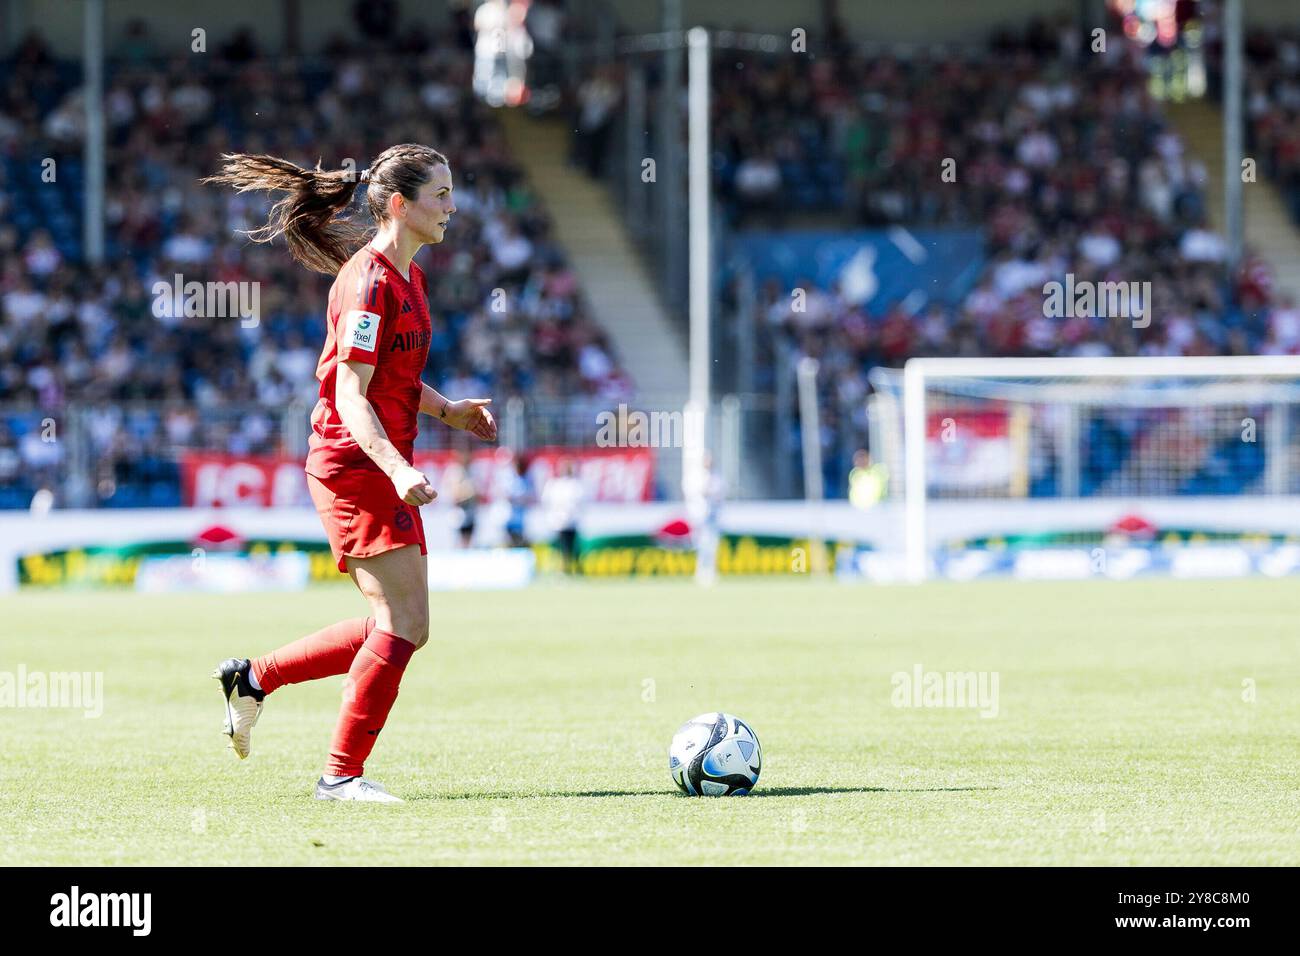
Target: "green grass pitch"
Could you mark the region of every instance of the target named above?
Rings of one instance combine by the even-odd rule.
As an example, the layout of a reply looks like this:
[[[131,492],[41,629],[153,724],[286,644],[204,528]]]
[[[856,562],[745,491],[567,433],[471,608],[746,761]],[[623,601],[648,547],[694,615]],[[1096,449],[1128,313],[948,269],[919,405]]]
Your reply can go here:
[[[554,583],[519,592],[434,594],[432,640],[416,657],[366,772],[409,801],[401,807],[318,803],[310,798],[330,737],[343,678],[284,688],[269,699],[246,763],[227,750],[212,667],[221,657],[255,655],[332,621],[365,612],[347,584],[291,595],[153,597],[122,593],[24,593],[0,598],[0,671],[103,671],[105,713],[95,720],[70,710],[0,709],[0,845],[12,864],[856,864],[1300,864],[1300,591],[1292,580],[1229,582],[969,583],[884,588],[803,581],[727,581],[709,592],[676,582]],[[679,723],[716,708],[739,714],[755,728],[765,749],[762,779],[750,798],[700,799],[677,794],[666,771],[666,745]],[[972,709],[895,707],[891,675],[920,665],[927,671],[987,671],[999,674],[999,714],[987,719]]]

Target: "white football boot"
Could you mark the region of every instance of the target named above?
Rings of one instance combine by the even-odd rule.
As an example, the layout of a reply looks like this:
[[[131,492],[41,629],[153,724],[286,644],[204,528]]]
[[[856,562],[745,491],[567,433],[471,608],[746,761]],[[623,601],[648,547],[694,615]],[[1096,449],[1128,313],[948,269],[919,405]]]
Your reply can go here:
[[[251,732],[258,720],[262,711],[265,693],[254,688],[249,681],[250,663],[248,659],[232,659],[221,662],[211,676],[220,681],[226,709],[224,732],[231,740],[231,748],[241,760],[247,758],[251,750]]]
[[[382,785],[360,776],[345,779],[333,784],[327,783],[323,777],[317,783],[315,789],[315,799],[320,800],[332,800],[389,803],[404,803],[402,799],[389,793]]]

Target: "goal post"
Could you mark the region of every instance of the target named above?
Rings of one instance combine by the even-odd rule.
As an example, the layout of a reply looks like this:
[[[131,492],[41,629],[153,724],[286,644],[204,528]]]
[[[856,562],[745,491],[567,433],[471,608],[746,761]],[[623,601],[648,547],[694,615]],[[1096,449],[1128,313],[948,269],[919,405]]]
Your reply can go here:
[[[1300,356],[1233,356],[1225,357],[925,358],[909,360],[902,371],[878,369],[873,372],[872,452],[903,478],[903,570],[907,581],[922,581],[931,575],[934,536],[930,514],[937,500],[990,506],[995,499],[1058,502],[1058,515],[1068,502],[1091,498],[1176,502],[1179,496],[1271,496],[1295,494],[1297,443],[1300,433]]]

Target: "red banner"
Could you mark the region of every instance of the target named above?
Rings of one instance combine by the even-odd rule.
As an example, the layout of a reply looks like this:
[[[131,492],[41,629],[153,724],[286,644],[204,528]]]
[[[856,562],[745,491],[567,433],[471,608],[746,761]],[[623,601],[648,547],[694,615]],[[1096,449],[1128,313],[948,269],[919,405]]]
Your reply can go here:
[[[926,451],[928,486],[932,491],[977,493],[980,489],[1005,489],[1014,484],[1018,458],[1011,415],[1005,409],[979,410],[954,408],[932,412],[927,417]]]
[[[310,507],[302,461],[275,456],[247,456],[188,451],[181,456],[183,504],[196,507]],[[587,491],[588,502],[630,502],[651,500],[653,492],[654,458],[650,448],[585,448],[543,447],[527,452],[528,472],[538,496],[564,459],[572,462]],[[482,502],[490,502],[506,495],[512,472],[510,453],[502,449],[482,449],[471,454],[470,473]],[[439,491],[440,501],[451,499],[441,491],[444,472],[457,456],[450,450],[416,451],[413,462]]]

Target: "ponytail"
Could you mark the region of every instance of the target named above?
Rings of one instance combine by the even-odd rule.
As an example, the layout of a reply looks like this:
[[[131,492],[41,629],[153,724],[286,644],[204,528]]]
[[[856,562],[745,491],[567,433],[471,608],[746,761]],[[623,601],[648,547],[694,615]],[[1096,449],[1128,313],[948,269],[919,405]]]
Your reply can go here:
[[[348,208],[359,185],[365,184],[367,205],[373,219],[378,223],[389,219],[388,200],[396,192],[415,203],[420,188],[431,179],[434,166],[449,163],[444,155],[429,147],[416,144],[401,144],[385,150],[359,175],[350,170],[323,171],[318,164],[314,171],[270,155],[224,154],[221,172],[200,182],[230,185],[240,192],[259,190],[288,193],[272,206],[266,225],[246,233],[253,241],[266,243],[283,234],[294,259],[315,271],[334,276],[367,239],[368,232],[342,213]]]
[[[262,190],[288,193],[273,204],[266,225],[246,233],[254,242],[267,243],[283,234],[293,258],[314,271],[334,276],[366,238],[366,231],[341,213],[349,206],[359,184],[355,173],[349,170],[327,171],[300,167],[290,161],[267,155],[223,154],[221,172],[200,182],[230,185],[240,192]]]

